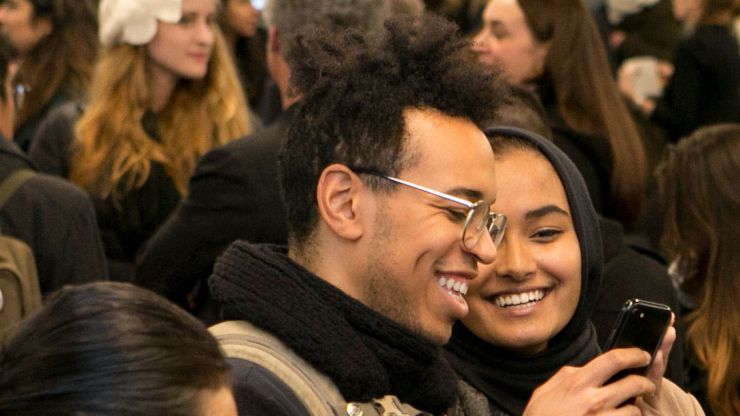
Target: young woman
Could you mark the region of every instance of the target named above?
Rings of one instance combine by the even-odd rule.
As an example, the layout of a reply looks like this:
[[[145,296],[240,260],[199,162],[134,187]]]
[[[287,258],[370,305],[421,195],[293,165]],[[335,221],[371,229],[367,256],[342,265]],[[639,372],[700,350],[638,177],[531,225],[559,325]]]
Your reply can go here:
[[[624,360],[626,356],[640,350],[630,349],[614,350],[601,357],[594,328],[589,319],[596,303],[603,267],[598,221],[582,178],[570,160],[550,142],[523,130],[501,128],[489,131],[496,159],[497,200],[491,208],[508,216],[507,229],[493,265],[481,266],[479,278],[471,282],[466,298],[471,312],[454,331],[452,340],[447,348],[448,358],[463,380],[458,415],[521,415],[530,399],[558,390],[568,379],[570,384],[550,401],[549,414],[587,414],[616,409],[630,398],[641,394],[640,383],[650,383],[644,378],[630,377],[606,384],[616,370],[607,371],[605,365],[611,360]],[[661,378],[665,352],[658,352],[649,378],[658,386],[658,393],[639,398],[636,404],[644,411],[655,411],[666,415],[703,414],[696,402],[670,382]],[[636,367],[648,364],[644,362],[631,364]]]
[[[102,0],[100,4],[100,37],[104,50],[96,65],[90,100],[73,129],[75,110],[50,133],[38,138],[39,143],[30,154],[42,170],[64,175],[89,192],[96,202],[99,222],[113,278],[119,280],[133,278],[132,262],[139,247],[169,215],[184,193],[197,159],[214,146],[250,133],[244,96],[228,52],[216,23],[218,0],[177,0],[165,2],[150,0]]]
[[[247,96],[250,107],[254,109],[259,108],[260,99],[267,79],[265,56],[266,33],[264,29],[259,26],[261,18],[260,13],[252,4],[251,0],[223,0],[222,5],[222,10],[220,18],[220,26],[229,49],[232,53]]]
[[[483,64],[500,67],[510,83],[530,86],[536,91],[548,112],[549,125],[553,129],[555,142],[576,164],[586,180],[590,194],[598,211],[608,217],[617,219],[627,226],[631,225],[639,214],[643,198],[646,175],[646,159],[641,139],[612,77],[604,45],[589,11],[581,0],[489,0],[483,14],[483,29],[473,38],[473,49]]]
[[[0,356],[0,414],[7,416],[33,415],[38,416],[66,415],[148,416],[152,415],[193,416],[236,416],[236,410],[228,366],[219,349],[217,342],[200,322],[164,299],[146,290],[125,283],[100,282],[77,286],[67,286],[52,296],[41,310],[24,321],[4,343]]]
[[[20,55],[21,65],[16,78],[17,89],[23,94],[23,102],[17,110],[14,139],[23,150],[28,150],[37,127],[54,107],[69,101],[85,101],[97,49],[96,35],[97,31],[97,0],[5,0],[0,5],[0,27],[8,36]]]
[[[681,41],[676,48],[673,59],[673,73],[661,97],[657,98],[638,99],[628,87],[622,89],[632,99],[646,117],[665,127],[671,138],[675,141],[702,126],[725,122],[740,122],[740,51],[737,38],[733,31],[733,25],[740,9],[737,0],[673,0],[673,15],[683,23],[690,35]]]
[[[689,313],[685,319],[688,355],[691,359],[688,388],[716,415],[728,416],[740,414],[740,311],[736,305],[740,295],[740,248],[736,234],[740,227],[737,179],[740,175],[740,124],[725,124],[702,128],[678,143],[668,154],[659,171],[660,202],[664,205],[660,211],[664,220],[663,247],[666,255],[675,260],[673,267],[675,282],[682,291],[684,304]]]

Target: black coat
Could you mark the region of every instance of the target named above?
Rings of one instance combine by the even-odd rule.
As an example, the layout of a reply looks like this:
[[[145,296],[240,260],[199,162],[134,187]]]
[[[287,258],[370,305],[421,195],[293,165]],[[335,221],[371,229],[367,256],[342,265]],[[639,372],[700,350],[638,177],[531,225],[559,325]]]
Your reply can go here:
[[[17,238],[29,245],[33,252],[38,272],[42,293],[47,293],[67,284],[74,284],[107,279],[108,277],[103,248],[99,234],[92,204],[86,193],[73,185],[61,179],[48,175],[38,174],[20,187],[6,203],[0,212],[0,228],[3,234]],[[13,172],[19,169],[35,169],[32,164],[15,145],[3,137],[0,137],[0,181],[4,180]]]
[[[674,73],[661,99],[657,101],[656,108],[652,115],[652,120],[666,128],[672,139],[676,140],[705,125],[727,122],[740,122],[740,56],[737,39],[733,35],[730,28],[723,26],[705,25],[697,28],[693,35],[680,42],[676,50],[673,63]]]
[[[187,197],[182,201],[169,219],[149,241],[137,259],[136,282],[161,294],[180,305],[187,306],[186,298],[195,286],[205,281],[211,274],[216,257],[234,240],[241,239],[256,243],[286,244],[287,238],[287,227],[285,213],[279,191],[277,162],[278,154],[286,133],[290,110],[268,128],[210,151],[201,158],[190,181]]]
[[[123,195],[120,201],[115,202],[110,198],[90,197],[93,201],[110,273],[111,279],[122,281],[132,281],[134,273],[133,261],[138,250],[168,217],[180,201],[180,194],[176,189],[174,183],[161,164],[152,162],[149,176],[142,186]],[[29,153],[30,157],[42,172],[69,177],[71,148],[74,137],[74,126],[81,113],[82,109],[73,102],[59,107],[50,114],[39,128]],[[156,127],[156,119],[153,113],[147,113],[142,120],[143,129],[155,140],[157,136]]]

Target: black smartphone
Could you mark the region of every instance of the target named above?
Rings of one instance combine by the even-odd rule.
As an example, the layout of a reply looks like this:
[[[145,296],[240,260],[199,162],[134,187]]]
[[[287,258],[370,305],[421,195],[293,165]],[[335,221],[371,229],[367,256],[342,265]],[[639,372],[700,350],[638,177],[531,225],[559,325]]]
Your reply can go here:
[[[616,348],[622,348],[637,347],[651,354],[651,364],[661,344],[664,336],[670,325],[672,312],[669,306],[663,304],[637,299],[628,299],[623,306],[613,329],[605,345],[604,351]],[[623,370],[611,378],[606,384],[631,374],[646,375],[649,369],[649,365],[644,367]]]

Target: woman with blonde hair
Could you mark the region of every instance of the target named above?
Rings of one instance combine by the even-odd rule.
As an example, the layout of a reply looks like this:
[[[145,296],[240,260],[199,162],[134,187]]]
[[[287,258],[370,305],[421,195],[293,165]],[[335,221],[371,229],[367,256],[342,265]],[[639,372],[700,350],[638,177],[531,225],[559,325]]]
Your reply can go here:
[[[658,179],[664,224],[662,243],[665,254],[674,261],[671,268],[674,281],[681,291],[681,300],[690,312],[685,319],[688,354],[690,358],[688,387],[713,414],[727,416],[740,414],[740,310],[737,305],[740,294],[740,246],[737,233],[740,228],[740,199],[737,179],[740,175],[740,124],[732,123],[701,128],[680,142],[670,151],[659,169]]]
[[[139,247],[167,218],[185,192],[197,159],[211,148],[250,133],[248,111],[238,77],[216,22],[218,11],[218,0],[102,0],[100,4],[100,38],[104,50],[96,65],[89,102],[68,138],[59,133],[60,128],[47,129],[52,133],[38,138],[39,142],[31,157],[45,170],[66,176],[90,193],[96,202],[99,222],[113,279],[127,280],[133,276],[132,262]]]

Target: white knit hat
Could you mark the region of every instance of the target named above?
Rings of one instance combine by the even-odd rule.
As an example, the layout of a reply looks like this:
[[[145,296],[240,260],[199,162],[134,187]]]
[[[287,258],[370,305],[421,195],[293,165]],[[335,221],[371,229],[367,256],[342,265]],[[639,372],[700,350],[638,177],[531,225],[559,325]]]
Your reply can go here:
[[[134,45],[140,45],[145,44],[152,40],[157,30],[157,20],[169,23],[175,23],[180,20],[182,11],[182,0],[101,0],[99,6],[99,38],[102,45],[108,47],[123,43]]]

